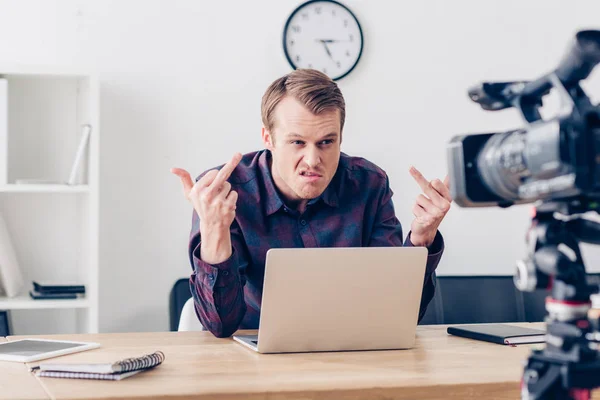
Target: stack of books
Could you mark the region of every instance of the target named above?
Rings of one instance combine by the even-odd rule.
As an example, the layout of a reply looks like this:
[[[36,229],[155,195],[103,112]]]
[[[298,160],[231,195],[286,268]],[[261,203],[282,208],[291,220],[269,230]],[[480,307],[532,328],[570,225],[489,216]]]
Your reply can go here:
[[[85,295],[85,285],[79,284],[65,284],[50,282],[45,282],[33,281],[33,290],[30,291],[30,297],[36,300],[49,299],[76,299]]]

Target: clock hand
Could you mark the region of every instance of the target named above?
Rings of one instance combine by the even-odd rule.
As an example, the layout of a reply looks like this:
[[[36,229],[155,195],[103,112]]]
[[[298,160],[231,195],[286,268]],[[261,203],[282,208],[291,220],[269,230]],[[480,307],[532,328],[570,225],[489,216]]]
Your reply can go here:
[[[323,45],[329,57],[333,60],[332,54],[331,53],[327,45],[327,42],[324,40],[318,40],[317,38],[317,41],[321,42]]]
[[[324,43],[328,43],[343,42],[347,42],[350,40],[334,39],[315,39],[316,41]]]
[[[329,57],[333,59],[332,55],[326,43],[323,43],[323,44],[325,47],[326,51],[329,56]]]

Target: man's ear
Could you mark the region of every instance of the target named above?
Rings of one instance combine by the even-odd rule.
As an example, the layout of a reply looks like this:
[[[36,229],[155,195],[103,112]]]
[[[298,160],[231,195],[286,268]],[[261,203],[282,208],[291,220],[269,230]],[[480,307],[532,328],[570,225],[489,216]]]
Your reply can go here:
[[[261,131],[262,139],[266,149],[270,150],[270,152],[273,148],[273,138],[271,132],[269,131],[263,126]]]

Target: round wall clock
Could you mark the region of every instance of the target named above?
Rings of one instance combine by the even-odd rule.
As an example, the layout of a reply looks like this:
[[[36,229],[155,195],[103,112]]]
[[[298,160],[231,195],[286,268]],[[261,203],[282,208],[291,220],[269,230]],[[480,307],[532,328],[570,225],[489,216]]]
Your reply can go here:
[[[283,34],[283,46],[287,60],[294,69],[303,68],[318,69],[336,81],[349,74],[356,66],[361,56],[363,48],[363,36],[361,27],[355,15],[345,6],[337,1],[329,0],[312,0],[302,4],[293,11],[286,23]]]

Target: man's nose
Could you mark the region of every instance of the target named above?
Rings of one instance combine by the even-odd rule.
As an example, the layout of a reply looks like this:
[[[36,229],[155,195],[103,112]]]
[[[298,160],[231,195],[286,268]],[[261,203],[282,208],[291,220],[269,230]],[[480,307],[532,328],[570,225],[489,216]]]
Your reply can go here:
[[[305,163],[311,168],[318,166],[321,162],[319,149],[318,148],[309,146],[306,151],[304,158]]]

